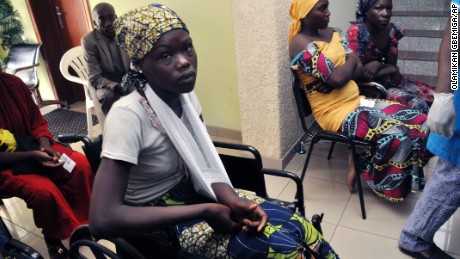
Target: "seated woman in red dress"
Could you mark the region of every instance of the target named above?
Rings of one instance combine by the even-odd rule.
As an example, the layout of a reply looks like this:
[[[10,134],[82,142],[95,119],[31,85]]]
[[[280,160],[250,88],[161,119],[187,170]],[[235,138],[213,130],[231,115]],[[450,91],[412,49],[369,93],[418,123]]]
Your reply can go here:
[[[363,74],[360,81],[375,81],[380,83],[388,89],[387,94],[387,98],[405,105],[411,108],[417,109],[427,114],[429,107],[433,101],[434,90],[424,83],[408,77],[402,76],[397,66],[398,50],[398,45],[399,41],[404,35],[404,31],[398,26],[390,22],[393,7],[392,0],[358,0],[356,13],[357,21],[348,29],[348,36],[349,48],[359,56],[363,64]]]
[[[55,142],[52,135],[48,129],[48,123],[41,114],[37,106],[33,101],[30,91],[20,78],[0,72],[0,192],[5,195],[19,197],[27,203],[27,207],[32,209],[35,225],[42,230],[47,245],[50,258],[68,258],[66,247],[62,245],[61,240],[67,239],[75,228],[88,222],[88,215],[93,175],[89,163],[84,155]],[[63,168],[63,163],[58,160],[61,154],[65,154],[77,164],[70,172]]]

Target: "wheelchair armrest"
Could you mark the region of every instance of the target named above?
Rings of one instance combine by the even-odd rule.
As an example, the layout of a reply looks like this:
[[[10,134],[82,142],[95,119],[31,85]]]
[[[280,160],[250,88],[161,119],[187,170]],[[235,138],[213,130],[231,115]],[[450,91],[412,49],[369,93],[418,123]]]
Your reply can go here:
[[[70,253],[74,256],[78,254],[78,248],[81,246],[88,246],[96,256],[96,253],[100,255],[105,254],[112,256],[109,258],[121,258],[121,256],[116,255],[112,251],[108,249],[104,246],[98,243],[96,239],[91,236],[89,229],[89,225],[85,224],[87,225],[82,225],[75,229],[72,234],[69,241],[70,247]],[[122,253],[129,256],[134,259],[146,259],[143,255],[127,241],[121,238],[113,238],[109,239],[104,239],[111,242],[115,245],[118,253]],[[72,258],[77,258],[76,256]]]
[[[85,154],[89,162],[94,173],[96,173],[100,163],[100,157],[102,145],[102,135],[93,140],[86,135],[80,134],[71,133],[67,134],[60,134],[57,138],[59,142],[66,143],[74,143],[80,141],[82,141],[84,145],[82,147],[83,151]]]
[[[213,141],[214,146],[217,147],[229,149],[233,149],[243,151],[247,151],[253,153],[257,153],[257,155],[254,155],[260,157],[260,155],[256,148],[252,146],[243,144],[238,144],[234,143],[217,141]]]
[[[86,145],[89,145],[93,143],[93,141],[86,135],[82,134],[70,133],[65,133],[67,134],[62,134],[58,135],[57,140],[63,143],[73,143],[81,141]]]
[[[386,99],[387,97],[387,91],[385,87],[379,83],[375,82],[360,82],[358,83],[359,87],[364,87],[373,88],[377,90],[380,95],[380,96],[382,99]]]
[[[283,171],[274,169],[262,168],[261,171],[264,175],[269,175],[288,178],[294,181],[296,185],[297,191],[296,195],[299,211],[299,213],[303,216],[305,216],[304,197],[303,189],[303,185],[301,180],[300,177],[293,173],[288,171]]]
[[[114,245],[115,243],[116,248],[119,253],[121,252],[126,255],[129,255],[130,258],[137,259],[146,259],[146,257],[141,253],[132,245],[124,239],[122,238],[111,238],[113,239],[108,239],[106,240],[111,241]]]
[[[37,251],[33,248],[19,241],[14,239],[10,239],[6,244],[5,242],[4,249],[8,252],[10,252],[14,259],[17,256],[18,259],[20,255],[27,256],[27,258],[39,259],[43,259],[43,258],[38,251]]]

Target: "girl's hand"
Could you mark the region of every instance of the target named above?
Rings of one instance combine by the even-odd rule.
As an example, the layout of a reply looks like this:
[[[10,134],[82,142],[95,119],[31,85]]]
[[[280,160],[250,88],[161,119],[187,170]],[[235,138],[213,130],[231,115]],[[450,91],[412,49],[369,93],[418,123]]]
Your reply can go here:
[[[268,221],[268,216],[262,208],[257,204],[252,202],[247,199],[241,198],[237,198],[234,203],[233,201],[229,206],[231,210],[233,216],[236,221],[243,224],[243,231],[256,232],[262,232]]]
[[[393,68],[395,69],[394,73],[391,74],[391,84],[395,86],[399,85],[401,83],[401,79],[402,77],[400,73],[398,68],[396,67]]]
[[[224,205],[230,209],[232,220],[245,226],[241,227],[246,231],[254,231],[261,232],[267,223],[268,217],[261,207],[249,200],[244,198],[239,197],[235,192],[232,187],[225,183],[216,182],[212,184],[213,191],[214,191],[218,199],[219,203]]]
[[[54,161],[59,161],[57,160],[61,157],[61,153],[57,151],[50,147],[41,147],[40,150],[41,151],[46,153],[53,158]]]
[[[232,212],[229,207],[221,204],[215,203],[210,203],[204,213],[205,221],[212,227],[214,231],[225,234],[228,233],[233,233],[238,232],[242,230],[242,224],[234,221],[231,216],[232,216]]]
[[[365,66],[364,64],[363,71],[362,80],[366,82],[370,82],[370,81],[374,80],[377,73],[380,69],[382,65],[379,61],[373,61],[369,63],[368,62]]]
[[[38,140],[40,151],[45,152],[50,156],[54,158],[52,159],[57,162],[60,157],[62,155],[51,147],[51,144],[49,139],[45,137],[40,137]]]
[[[49,155],[48,153],[43,150],[38,150],[40,151],[31,151],[31,153],[32,159],[33,159],[43,166],[45,167],[54,168],[62,166],[65,163],[63,162],[59,162],[58,159],[54,159],[54,157]]]

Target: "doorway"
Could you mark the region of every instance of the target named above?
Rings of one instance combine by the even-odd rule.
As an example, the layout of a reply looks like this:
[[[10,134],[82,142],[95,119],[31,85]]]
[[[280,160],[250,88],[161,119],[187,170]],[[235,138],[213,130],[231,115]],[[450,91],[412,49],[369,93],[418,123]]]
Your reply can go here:
[[[43,58],[47,69],[53,91],[59,100],[65,101],[69,104],[85,100],[85,94],[82,86],[71,82],[65,79],[60,72],[59,65],[61,58],[66,51],[75,46],[81,45],[80,38],[92,29],[92,23],[87,1],[88,0],[26,0],[27,5],[38,41],[42,43],[41,52]]]

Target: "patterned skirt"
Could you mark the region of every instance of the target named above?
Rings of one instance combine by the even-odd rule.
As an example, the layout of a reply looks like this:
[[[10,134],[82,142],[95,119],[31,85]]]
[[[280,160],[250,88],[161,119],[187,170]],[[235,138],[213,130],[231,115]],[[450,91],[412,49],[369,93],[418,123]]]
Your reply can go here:
[[[236,190],[237,194],[259,204],[269,216],[269,221],[262,233],[255,234],[246,232],[242,232],[235,234],[223,234],[215,233],[211,227],[204,221],[198,220],[179,224],[172,228],[182,250],[206,258],[315,258],[312,254],[320,255],[316,258],[340,258],[309,221],[294,213],[290,209],[281,207],[243,190]],[[151,202],[145,206],[169,206],[195,204],[209,201],[196,194],[190,183],[184,181],[162,196]]]
[[[414,109],[417,109],[426,114],[427,114],[430,107],[433,101],[435,90],[429,86],[417,80],[408,77],[402,76],[401,81],[399,85],[395,87],[388,87],[387,94],[387,99],[390,100],[395,101]],[[383,83],[386,87],[389,85],[384,82]]]
[[[410,191],[421,191],[425,183],[422,169],[432,155],[426,149],[426,143],[428,130],[425,124],[427,116],[419,110],[411,109],[398,103],[389,101],[375,99],[375,107],[371,108],[365,107],[359,107],[352,111],[345,120],[342,125],[342,133],[348,136],[376,143],[375,147],[367,149],[363,156],[360,157],[364,168],[364,177],[368,184],[374,191],[378,195],[392,201],[402,201]]]

